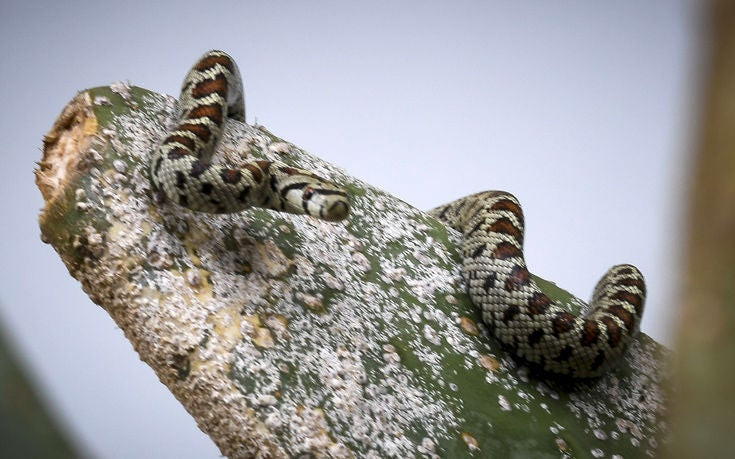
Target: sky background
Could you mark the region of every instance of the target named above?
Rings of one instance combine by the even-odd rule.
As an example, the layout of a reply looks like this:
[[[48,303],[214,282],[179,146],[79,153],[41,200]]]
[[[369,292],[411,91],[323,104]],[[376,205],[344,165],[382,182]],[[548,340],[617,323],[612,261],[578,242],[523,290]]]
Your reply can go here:
[[[219,451],[134,351],[110,317],[88,299],[51,247],[40,242],[37,216],[44,203],[31,174],[41,155],[41,141],[64,106],[80,90],[124,79],[148,89],[177,95],[185,73],[200,55],[212,48],[224,49],[236,59],[244,78],[248,121],[260,123],[279,136],[346,169],[349,173],[425,210],[471,193],[489,189],[511,190],[523,204],[527,222],[525,253],[530,270],[587,300],[597,279],[613,264],[628,262],[637,265],[646,277],[649,295],[641,330],[671,346],[679,306],[676,300],[690,148],[696,127],[697,91],[703,61],[696,12],[688,1],[480,1],[322,2],[248,1],[107,2],[4,0],[0,5],[0,79],[3,108],[0,112],[1,210],[0,320],[60,421],[87,454],[102,458],[218,458]]]

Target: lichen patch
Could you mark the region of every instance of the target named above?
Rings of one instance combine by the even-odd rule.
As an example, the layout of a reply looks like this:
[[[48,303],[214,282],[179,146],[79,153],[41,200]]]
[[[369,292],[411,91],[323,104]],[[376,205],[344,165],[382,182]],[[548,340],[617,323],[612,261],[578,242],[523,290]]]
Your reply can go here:
[[[642,440],[659,434],[650,419],[664,403],[659,381],[619,384],[612,375],[586,390],[569,395],[550,384],[540,383],[491,341],[475,310],[467,308],[456,248],[460,235],[444,229],[420,211],[353,178],[345,172],[277,138],[262,127],[228,122],[216,159],[236,166],[251,158],[283,160],[354,190],[349,220],[337,223],[255,209],[232,215],[197,214],[158,199],[148,180],[149,154],[173,120],[174,99],[157,95],[137,96],[139,90],[122,85],[97,110],[116,108],[115,97],[124,96],[126,107],[142,107],[116,116],[96,137],[102,144],[88,147],[49,135],[48,141],[70,151],[85,150],[89,172],[71,193],[77,212],[94,222],[72,237],[77,249],[85,249],[85,259],[72,272],[92,298],[108,310],[137,350],[228,457],[284,457],[304,455],[339,457],[441,457],[448,444],[486,453],[483,445],[512,440],[495,438],[492,425],[516,421],[542,432],[549,449],[567,452],[566,424],[583,425],[605,453],[617,454],[616,445],[634,440],[649,450],[656,449]],[[36,175],[45,197],[64,185],[47,165]],[[653,359],[650,349],[634,346],[630,364],[644,369]],[[88,123],[68,115],[64,127],[77,126],[75,135],[84,137]],[[543,421],[554,416],[565,419],[549,426]],[[610,397],[622,397],[611,413]],[[483,407],[464,401],[482,399]]]

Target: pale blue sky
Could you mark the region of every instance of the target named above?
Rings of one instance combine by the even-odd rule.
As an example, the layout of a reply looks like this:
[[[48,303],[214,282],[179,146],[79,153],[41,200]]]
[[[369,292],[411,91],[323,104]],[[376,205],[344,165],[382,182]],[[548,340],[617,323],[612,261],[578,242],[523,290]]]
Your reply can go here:
[[[0,113],[0,155],[7,163],[0,169],[3,219],[0,242],[6,263],[0,268],[0,318],[64,424],[91,455],[104,458],[153,457],[218,457],[217,449],[138,357],[108,315],[88,299],[49,246],[40,243],[37,216],[43,202],[31,175],[43,138],[60,111],[78,90],[123,79],[153,90],[176,94],[184,75],[196,58],[210,48],[225,49],[238,61],[244,78],[249,123],[256,120],[282,137],[424,210],[478,190],[506,189],[522,201],[527,221],[526,256],[531,270],[586,299],[599,276],[613,263],[636,263],[647,278],[649,298],[642,331],[669,345],[678,306],[675,299],[681,253],[682,199],[687,194],[687,154],[695,127],[697,71],[702,65],[694,11],[687,0],[633,1],[456,1],[348,2],[144,1],[106,2],[5,0],[0,6],[0,80],[5,108]]]

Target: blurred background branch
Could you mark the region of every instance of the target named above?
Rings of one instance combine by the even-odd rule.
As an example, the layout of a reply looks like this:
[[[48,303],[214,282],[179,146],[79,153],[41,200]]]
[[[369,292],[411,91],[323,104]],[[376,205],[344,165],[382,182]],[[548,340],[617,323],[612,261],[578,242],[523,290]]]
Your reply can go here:
[[[693,163],[692,189],[690,193],[686,260],[683,269],[683,307],[679,323],[675,375],[674,435],[675,441],[671,457],[732,457],[735,428],[735,292],[735,2],[728,0],[712,1],[707,13],[705,30],[710,33],[709,52],[709,69],[705,76],[700,134]]]
[[[9,458],[33,457],[38,458],[56,458],[79,457],[52,415],[44,404],[21,362],[19,362],[3,328],[0,323],[0,457]]]

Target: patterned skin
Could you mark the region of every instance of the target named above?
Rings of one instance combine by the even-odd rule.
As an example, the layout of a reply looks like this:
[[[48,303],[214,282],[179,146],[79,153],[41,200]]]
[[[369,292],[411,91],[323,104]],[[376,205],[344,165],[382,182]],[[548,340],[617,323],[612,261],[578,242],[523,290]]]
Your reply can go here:
[[[483,320],[497,339],[518,357],[536,368],[548,373],[570,378],[593,378],[604,374],[624,352],[637,333],[644,308],[645,286],[642,274],[632,265],[618,265],[611,268],[598,283],[594,290],[591,302],[584,314],[576,316],[557,304],[541,291],[527,269],[523,253],[524,218],[519,202],[512,194],[498,191],[489,191],[469,196],[432,210],[432,215],[463,234],[462,249],[464,260],[464,273],[470,296],[474,304],[481,309]]]
[[[197,62],[184,79],[178,107],[178,124],[153,152],[150,174],[154,187],[164,193],[169,200],[192,210],[213,213],[227,213],[238,212],[251,207],[260,207],[289,213],[310,215],[329,221],[337,221],[346,218],[349,212],[349,200],[345,191],[310,172],[273,161],[253,161],[235,169],[213,164],[210,160],[220,139],[226,118],[245,121],[245,110],[241,79],[237,66],[230,56],[220,51],[209,51]]]
[[[432,215],[463,234],[464,273],[472,301],[482,312],[483,320],[497,339],[518,357],[544,372],[571,378],[592,378],[604,374],[624,352],[638,332],[645,302],[645,284],[642,274],[632,265],[618,265],[611,268],[598,283],[586,312],[581,315],[574,315],[550,299],[536,284],[527,268],[523,254],[524,219],[520,204],[514,196],[506,192],[490,191],[469,196],[432,210]],[[220,51],[209,51],[198,61],[185,78],[179,102],[178,124],[153,152],[150,172],[152,183],[172,201],[193,210],[212,213],[232,213],[256,206],[290,213],[311,215],[329,221],[341,220],[347,217],[350,205],[347,195],[343,190],[308,171],[271,161],[252,161],[237,169],[211,164],[211,157],[220,139],[226,118],[245,121],[245,110],[241,79],[236,65],[230,56]]]

